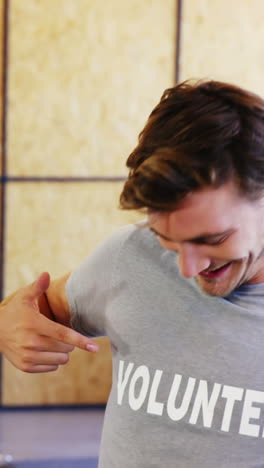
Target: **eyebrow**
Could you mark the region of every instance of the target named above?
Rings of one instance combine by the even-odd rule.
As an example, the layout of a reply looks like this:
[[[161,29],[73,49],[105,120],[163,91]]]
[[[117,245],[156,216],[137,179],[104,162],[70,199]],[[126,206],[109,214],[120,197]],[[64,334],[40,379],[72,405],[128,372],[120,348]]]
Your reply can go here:
[[[208,240],[212,240],[215,238],[221,237],[225,235],[233,233],[236,230],[233,228],[219,233],[207,233],[203,234],[200,236],[195,238],[187,239],[184,241],[187,242],[200,243],[205,242]],[[164,239],[165,240],[172,242],[179,242],[166,236],[160,233],[153,228],[151,226],[149,229],[158,236]]]

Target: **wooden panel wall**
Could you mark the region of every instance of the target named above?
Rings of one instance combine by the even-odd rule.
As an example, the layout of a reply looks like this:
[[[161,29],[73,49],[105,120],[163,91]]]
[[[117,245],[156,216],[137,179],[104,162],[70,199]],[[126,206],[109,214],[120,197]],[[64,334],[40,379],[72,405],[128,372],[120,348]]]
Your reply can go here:
[[[247,0],[163,0],[100,1],[84,0],[26,0],[11,0],[9,7],[9,56],[8,79],[8,138],[7,151],[8,175],[6,209],[6,231],[4,277],[4,295],[33,280],[40,271],[48,269],[52,276],[58,276],[71,269],[100,241],[120,225],[135,220],[137,215],[119,213],[116,207],[122,180],[126,173],[124,164],[126,157],[135,144],[137,135],[163,90],[174,82],[175,60],[179,65],[176,71],[180,80],[191,78],[210,78],[231,81],[264,95],[263,82],[263,24],[264,5],[262,0],[251,2]],[[79,351],[74,352],[70,364],[51,375],[30,376],[20,373],[5,362],[2,377],[3,405],[25,404],[94,403],[105,401],[111,384],[110,344],[103,338],[101,354],[96,357]],[[175,52],[175,39],[177,31],[181,47]],[[2,16],[7,0],[2,0],[0,10]],[[75,181],[74,177],[84,177],[83,181]],[[175,11],[178,4],[178,19]],[[1,48],[3,35],[1,30]]]
[[[251,2],[247,0],[183,0],[182,8],[181,37],[181,55],[180,80],[192,78],[209,78],[232,82],[264,96],[264,75],[263,56],[264,52],[263,27],[264,4],[262,0],[255,0]]]
[[[158,101],[164,89],[173,84],[175,71],[176,0],[131,0],[127,2],[116,0],[110,2],[87,0],[26,0],[12,0],[9,4],[9,21],[8,108],[6,114],[8,133],[7,149],[8,177],[6,188],[4,296],[34,280],[41,271],[49,271],[52,277],[57,277],[77,266],[99,241],[105,238],[119,226],[140,219],[137,214],[118,211],[118,197],[126,174],[125,160],[137,141],[137,136],[153,107]],[[92,404],[105,402],[111,385],[111,355],[108,341],[105,337],[101,341],[101,352],[97,356],[74,350],[69,364],[55,373],[40,375],[24,375],[4,360],[2,382],[2,405]]]

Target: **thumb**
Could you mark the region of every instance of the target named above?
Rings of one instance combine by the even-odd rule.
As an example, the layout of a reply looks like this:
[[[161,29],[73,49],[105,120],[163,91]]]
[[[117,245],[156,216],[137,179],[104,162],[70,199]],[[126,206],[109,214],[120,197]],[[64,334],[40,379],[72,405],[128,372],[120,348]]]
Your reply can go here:
[[[44,272],[39,275],[39,276],[36,281],[27,286],[24,290],[25,296],[26,294],[27,299],[31,300],[35,300],[39,298],[48,288],[50,283],[50,276],[48,272]]]

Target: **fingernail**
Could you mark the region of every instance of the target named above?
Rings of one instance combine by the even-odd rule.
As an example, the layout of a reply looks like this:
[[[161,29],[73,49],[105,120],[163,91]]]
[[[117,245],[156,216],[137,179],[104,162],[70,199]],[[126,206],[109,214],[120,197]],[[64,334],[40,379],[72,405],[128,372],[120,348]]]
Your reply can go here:
[[[99,350],[99,346],[95,343],[89,343],[88,345],[87,343],[86,349],[92,352],[97,352]]]

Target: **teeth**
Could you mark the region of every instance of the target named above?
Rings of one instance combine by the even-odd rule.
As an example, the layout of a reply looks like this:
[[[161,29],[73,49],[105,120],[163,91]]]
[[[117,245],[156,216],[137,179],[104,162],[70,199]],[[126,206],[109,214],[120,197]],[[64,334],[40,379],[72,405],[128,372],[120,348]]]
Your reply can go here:
[[[226,266],[228,264],[223,264],[225,265],[220,265],[222,266],[218,267],[214,270],[213,271],[217,270]]]
[[[228,264],[229,263],[225,264],[214,269],[206,270],[204,270],[205,273],[212,272],[214,272],[228,265]]]

